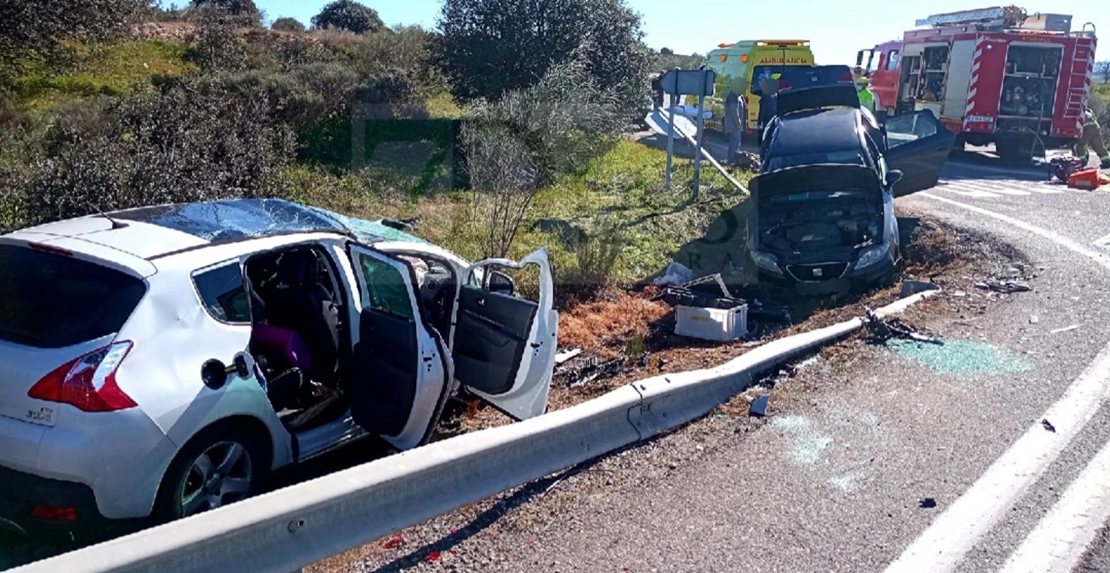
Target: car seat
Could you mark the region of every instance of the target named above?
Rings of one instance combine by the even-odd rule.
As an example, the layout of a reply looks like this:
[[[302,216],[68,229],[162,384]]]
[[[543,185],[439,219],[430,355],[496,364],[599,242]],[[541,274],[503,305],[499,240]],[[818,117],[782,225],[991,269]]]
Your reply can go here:
[[[279,262],[277,275],[284,288],[275,288],[267,307],[268,320],[271,325],[290,329],[300,335],[311,359],[309,367],[304,370],[311,380],[334,387],[338,376],[339,319],[337,306],[326,288],[319,282],[316,256],[307,248],[284,253]]]

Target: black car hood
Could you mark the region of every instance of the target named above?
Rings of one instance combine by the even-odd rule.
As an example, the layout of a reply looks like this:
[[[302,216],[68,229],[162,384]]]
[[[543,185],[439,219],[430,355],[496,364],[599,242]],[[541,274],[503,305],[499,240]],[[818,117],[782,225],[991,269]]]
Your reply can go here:
[[[758,175],[750,181],[749,188],[753,199],[757,205],[764,199],[777,195],[799,193],[809,191],[851,187],[870,191],[881,192],[880,180],[874,170],[866,166],[838,164],[816,164],[786,168]]]

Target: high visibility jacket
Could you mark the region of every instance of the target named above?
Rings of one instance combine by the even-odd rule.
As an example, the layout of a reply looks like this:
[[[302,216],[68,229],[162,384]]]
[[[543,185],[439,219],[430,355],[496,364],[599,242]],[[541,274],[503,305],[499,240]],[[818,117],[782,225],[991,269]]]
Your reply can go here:
[[[857,91],[861,107],[863,107],[873,112],[874,110],[874,94],[869,89],[865,88]]]

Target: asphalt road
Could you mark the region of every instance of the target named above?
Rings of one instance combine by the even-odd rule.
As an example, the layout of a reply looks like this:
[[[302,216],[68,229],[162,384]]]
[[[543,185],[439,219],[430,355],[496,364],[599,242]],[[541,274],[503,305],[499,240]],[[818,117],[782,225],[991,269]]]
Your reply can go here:
[[[1109,344],[1110,252],[1101,240],[1110,233],[1110,194],[1081,192],[1046,183],[1043,170],[1005,168],[983,153],[971,152],[949,163],[940,187],[897,201],[901,213],[936,218],[992,236],[991,242],[1024,262],[1033,291],[992,298],[980,292],[945,292],[936,303],[911,312],[906,319],[945,336],[944,350],[846,343],[847,352],[819,358],[776,387],[779,396],[766,420],[717,414],[666,437],[606,458],[577,471],[517,490],[489,504],[435,519],[384,550],[377,546],[319,566],[319,571],[475,570],[490,571],[1067,571],[1078,563],[1085,548],[1091,551],[1077,571],[1106,570],[1108,535],[1094,536],[1108,511],[1110,419],[1105,408],[1110,361],[1091,366]]]

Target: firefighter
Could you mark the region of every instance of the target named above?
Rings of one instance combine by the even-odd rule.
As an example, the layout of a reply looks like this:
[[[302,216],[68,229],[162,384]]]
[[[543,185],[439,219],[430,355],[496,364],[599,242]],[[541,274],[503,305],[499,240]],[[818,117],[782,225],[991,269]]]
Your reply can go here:
[[[874,96],[869,87],[869,79],[865,77],[860,77],[855,81],[857,93],[861,107],[865,108],[874,113],[875,109]]]
[[[1093,112],[1090,108],[1086,108],[1084,114],[1084,124],[1082,134],[1074,149],[1075,155],[1086,164],[1089,159],[1089,147],[1094,149],[1099,158],[1101,169],[1110,169],[1110,156],[1103,140],[1100,126]]]
[[[723,128],[729,139],[726,163],[730,165],[736,165],[737,155],[740,149],[742,135],[747,114],[745,102],[742,94],[744,90],[745,85],[742,77],[737,77],[731,82],[730,89],[725,101],[725,115],[723,119]]]
[[[653,104],[654,109],[659,109],[663,107],[664,103],[664,93],[661,80],[665,72],[661,72],[653,76],[651,83],[651,87]]]

